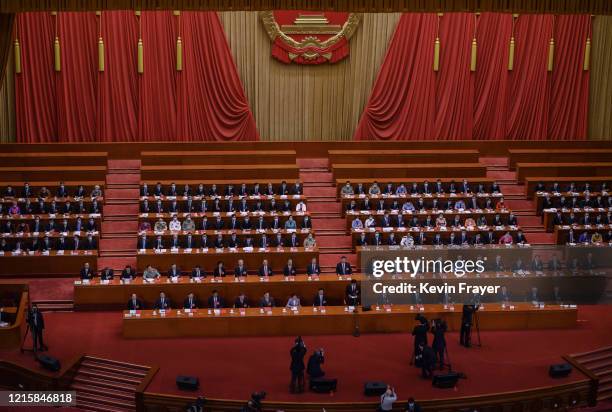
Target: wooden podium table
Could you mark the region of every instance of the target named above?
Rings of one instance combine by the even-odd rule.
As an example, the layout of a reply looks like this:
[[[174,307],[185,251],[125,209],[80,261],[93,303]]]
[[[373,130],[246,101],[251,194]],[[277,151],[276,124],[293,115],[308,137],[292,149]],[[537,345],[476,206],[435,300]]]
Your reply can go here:
[[[126,310],[123,314],[123,338],[207,337],[262,336],[285,336],[339,334],[352,334],[358,326],[361,333],[405,333],[411,331],[415,323],[415,314],[420,313],[429,318],[444,318],[447,322],[450,330],[459,330],[462,305],[434,305],[416,306],[398,305],[391,307],[374,307],[371,311],[363,312],[360,308],[355,313],[343,306],[329,306],[322,312],[320,308],[303,307],[297,312],[281,308],[268,309],[250,308],[243,311],[226,309],[215,312],[207,309],[200,309],[186,314],[184,310],[171,310],[161,314],[157,311],[146,310],[132,313]],[[525,303],[516,303],[503,307],[498,304],[487,304],[478,313],[480,330],[516,330],[558,328],[573,328],[577,323],[577,308],[557,305],[546,306],[542,308]]]

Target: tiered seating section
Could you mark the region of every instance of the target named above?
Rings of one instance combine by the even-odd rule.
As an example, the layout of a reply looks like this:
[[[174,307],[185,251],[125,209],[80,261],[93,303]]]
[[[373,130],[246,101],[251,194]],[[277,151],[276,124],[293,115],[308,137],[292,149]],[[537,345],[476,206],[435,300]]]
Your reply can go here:
[[[100,224],[103,211],[106,162],[106,152],[73,153],[6,153],[2,154],[7,169],[0,184],[0,271],[0,275],[68,274],[77,270],[88,260],[95,269],[100,233]],[[65,166],[68,157],[71,166]]]

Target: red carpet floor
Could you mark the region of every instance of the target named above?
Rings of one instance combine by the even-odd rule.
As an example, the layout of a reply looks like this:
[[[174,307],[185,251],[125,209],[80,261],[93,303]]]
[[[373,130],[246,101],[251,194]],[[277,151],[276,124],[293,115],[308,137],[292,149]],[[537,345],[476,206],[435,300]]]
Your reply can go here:
[[[126,340],[121,337],[121,318],[119,313],[49,313],[46,318],[47,342],[51,349],[50,353],[64,361],[76,354],[81,353],[147,365],[160,365],[160,370],[148,390],[158,392],[180,393],[174,383],[177,374],[197,375],[200,379],[202,391],[206,396],[218,398],[247,397],[254,390],[266,390],[269,394],[269,399],[291,401],[368,401],[362,394],[363,383],[367,380],[383,380],[395,385],[401,398],[441,398],[526,389],[553,384],[546,371],[551,363],[562,361],[560,355],[588,350],[612,344],[612,313],[607,306],[580,307],[578,329],[567,330],[504,332],[482,332],[483,347],[467,349],[458,346],[456,333],[449,333],[449,351],[454,368],[465,373],[469,378],[460,381],[456,389],[444,390],[432,388],[430,382],[421,380],[416,369],[408,365],[411,348],[411,336],[404,334],[363,335],[359,338],[348,336],[321,336],[304,338],[310,350],[319,347],[325,348],[327,357],[325,368],[329,376],[339,378],[338,392],[333,395],[310,394],[292,395],[287,393],[288,365],[288,351],[292,342],[291,337],[245,338]],[[20,362],[36,368],[30,355],[21,355],[16,351],[0,353],[0,357]],[[565,382],[581,378],[575,371]]]

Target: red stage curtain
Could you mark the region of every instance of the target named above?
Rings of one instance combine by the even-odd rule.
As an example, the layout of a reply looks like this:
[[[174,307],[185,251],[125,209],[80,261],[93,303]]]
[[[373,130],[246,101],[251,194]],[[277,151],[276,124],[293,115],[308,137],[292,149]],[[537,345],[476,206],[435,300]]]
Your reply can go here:
[[[179,76],[179,97],[178,102],[179,140],[227,140],[259,140],[254,119],[248,105],[222,26],[216,13],[183,12],[181,21],[184,40],[184,70]]]
[[[513,71],[508,71],[509,44],[512,33],[512,14],[482,13],[476,21],[474,14],[460,13],[446,13],[440,20],[440,68],[437,73],[432,70],[435,29],[419,27],[409,14],[402,16],[355,134],[355,139],[585,139],[587,129],[588,74],[582,70],[585,43],[591,26],[589,16],[563,16],[555,18],[551,15],[521,15],[516,20],[514,32],[516,46]],[[470,72],[471,45],[475,30],[477,41],[477,64],[475,72]],[[549,42],[553,35],[556,42],[553,72],[547,70]],[[430,107],[432,92],[435,96],[434,118],[421,114],[425,107]],[[422,60],[414,59],[417,51],[421,46],[432,51]],[[435,92],[431,88],[431,76],[435,78]],[[414,88],[420,90],[420,96],[413,93]]]
[[[53,16],[49,13],[26,13],[18,15],[18,34],[21,51],[21,61],[22,73],[17,75],[15,81],[16,129],[19,142],[33,143],[55,141],[57,134],[56,78],[57,74],[54,72],[53,47],[53,40],[55,36],[55,26]]]
[[[56,75],[58,123],[57,137],[59,141],[73,142],[88,141],[95,141],[96,134],[97,52],[91,45],[97,43],[96,17],[94,12],[84,13],[58,13],[59,35],[61,42],[61,74]]]
[[[176,72],[176,40],[178,33],[178,17],[167,11],[142,11],[140,18],[132,11],[111,11],[98,17],[93,13],[59,13],[57,18],[48,13],[28,13],[18,16],[19,35],[22,46],[22,73],[16,75],[16,112],[18,124],[17,137],[19,142],[172,140],[257,140],[258,134],[220,22],[215,12],[183,12],[182,27],[184,58],[182,72]],[[54,72],[53,42],[56,22],[61,45],[62,68],[60,72]],[[98,33],[100,29],[105,48],[105,71],[98,72]],[[137,73],[137,47],[140,32],[143,40],[144,74]]]
[[[367,105],[363,113],[355,134],[356,140],[377,139],[391,140],[400,137],[411,140],[433,135],[435,115],[435,75],[432,69],[434,52],[433,41],[436,32],[437,16],[433,14],[410,14],[402,15],[390,44]]]
[[[588,109],[589,71],[583,71],[584,56],[587,38],[592,38],[591,29],[591,15],[561,15],[556,17],[555,32],[556,47],[555,54],[555,69],[552,74],[548,135],[549,139],[559,140],[574,137],[580,139],[586,139],[588,126]]]
[[[4,83],[4,78],[6,71],[6,65],[8,61],[10,50],[12,46],[13,32],[15,18],[15,14],[0,13],[0,84]]]

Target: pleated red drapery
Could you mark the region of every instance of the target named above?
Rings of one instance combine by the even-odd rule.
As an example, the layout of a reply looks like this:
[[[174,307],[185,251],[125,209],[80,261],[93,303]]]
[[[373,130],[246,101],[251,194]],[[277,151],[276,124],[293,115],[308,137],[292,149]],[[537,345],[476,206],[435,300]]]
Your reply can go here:
[[[132,11],[108,11],[97,17],[94,12],[76,13],[59,13],[57,17],[47,13],[26,13],[18,15],[18,31],[22,52],[22,74],[16,74],[16,114],[18,121],[17,139],[21,142],[44,142],[182,140],[258,140],[258,134],[217,14],[212,12],[183,12],[180,18],[169,11],[144,11],[139,17]],[[179,18],[184,52],[183,71],[176,71],[176,41],[179,34]],[[61,72],[54,71],[53,40],[57,32],[61,46]],[[143,42],[144,71],[139,75],[137,64],[137,46],[140,35]],[[98,71],[98,39],[101,34],[104,45],[104,71]]]
[[[591,21],[589,15],[521,15],[514,22],[511,14],[483,13],[478,16],[470,13],[446,13],[440,19],[438,28],[436,15],[418,14],[406,14],[400,19],[372,92],[355,133],[355,139],[413,140],[426,139],[585,139],[587,130],[588,92],[589,73],[583,69],[585,43],[591,32]],[[439,33],[441,46],[439,72],[432,71],[435,33]],[[547,70],[550,38],[555,38],[554,65],[552,72]],[[477,62],[475,72],[470,71],[473,37],[477,38]],[[515,49],[513,70],[508,70],[510,39],[514,33]]]

